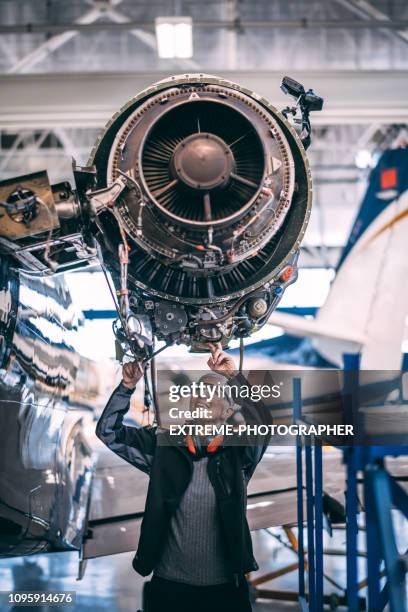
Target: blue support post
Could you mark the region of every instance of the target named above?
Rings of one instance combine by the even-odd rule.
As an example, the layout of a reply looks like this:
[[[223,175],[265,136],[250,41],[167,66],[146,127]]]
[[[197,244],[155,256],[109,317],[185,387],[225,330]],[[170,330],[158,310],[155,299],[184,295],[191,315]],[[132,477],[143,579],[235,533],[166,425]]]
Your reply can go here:
[[[309,600],[309,608],[314,612],[316,609],[316,585],[315,562],[314,528],[314,502],[313,479],[313,466],[312,447],[309,442],[305,447],[306,486],[307,525],[307,532],[308,552],[307,556],[308,562],[308,578]]]
[[[322,447],[317,439],[315,441],[314,451],[315,457],[314,465],[315,477],[315,553],[316,563],[315,567],[316,583],[316,611],[323,611],[323,605],[324,586],[323,575],[323,478],[322,455]]]
[[[393,508],[390,478],[382,466],[376,465],[367,470],[366,476],[372,496],[374,511],[377,521],[381,547],[387,574],[387,587],[389,604],[391,612],[406,612],[406,591],[405,578],[406,570],[404,561],[400,556],[397,548],[392,518],[392,508]],[[380,585],[378,578],[378,583],[371,590],[372,596],[369,589],[369,609],[375,611],[384,609],[377,606],[377,599],[370,599],[371,596],[377,597],[377,589]],[[371,581],[377,582],[377,572],[371,577],[369,573],[369,587]]]
[[[355,431],[358,424],[359,396],[359,378],[360,356],[359,354],[343,354],[344,375],[343,388],[345,423],[353,425]]]
[[[304,545],[304,532],[303,493],[303,472],[302,449],[302,441],[301,436],[297,436],[296,445],[296,461],[297,483],[297,507],[298,529],[298,566],[299,601],[303,609],[306,605],[305,590],[305,574]],[[294,412],[293,419],[294,423],[298,422],[301,418],[302,412],[301,387],[301,381],[298,377],[293,379],[293,406]]]
[[[368,598],[370,612],[381,612],[384,606],[380,596],[381,590],[380,579],[380,570],[381,558],[380,543],[378,535],[378,519],[374,504],[374,493],[370,475],[370,466],[368,466],[364,472],[364,497],[366,501],[365,506],[366,539],[367,553]]]
[[[306,602],[305,583],[305,571],[303,529],[304,518],[303,507],[303,451],[302,437],[298,435],[296,449],[298,534],[299,583],[299,601],[302,610],[310,610],[314,612],[322,612],[324,596],[323,589],[323,481],[322,458],[322,448],[318,443],[313,446],[309,443],[305,447],[306,489],[308,559],[308,602]],[[302,418],[301,379],[297,378],[293,380],[293,391],[294,423],[299,422]]]
[[[346,487],[346,553],[347,575],[347,593],[348,611],[355,612],[359,609],[358,604],[358,591],[357,587],[358,577],[357,537],[358,533],[357,515],[358,509],[357,484],[357,476],[353,458],[352,448],[346,450],[347,455],[345,456],[347,480]]]
[[[347,592],[348,608],[350,612],[355,612],[359,609],[357,584],[358,582],[358,561],[357,548],[358,526],[357,520],[358,506],[357,483],[357,474],[358,466],[355,460],[356,456],[355,449],[351,447],[345,450],[346,475],[347,479],[346,488],[346,542],[347,550],[346,554],[347,572]],[[343,354],[344,374],[344,380],[343,389],[345,404],[345,419],[347,423],[355,425],[358,420],[358,395],[360,355],[356,354]]]

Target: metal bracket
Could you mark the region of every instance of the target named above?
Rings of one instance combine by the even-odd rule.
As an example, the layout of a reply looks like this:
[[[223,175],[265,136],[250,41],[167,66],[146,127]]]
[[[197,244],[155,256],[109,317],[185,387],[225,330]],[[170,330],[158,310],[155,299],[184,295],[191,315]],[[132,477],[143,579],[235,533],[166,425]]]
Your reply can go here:
[[[87,197],[93,214],[96,215],[102,210],[108,208],[112,208],[120,195],[127,186],[127,178],[121,174],[110,186],[94,191],[90,190],[85,193]]]

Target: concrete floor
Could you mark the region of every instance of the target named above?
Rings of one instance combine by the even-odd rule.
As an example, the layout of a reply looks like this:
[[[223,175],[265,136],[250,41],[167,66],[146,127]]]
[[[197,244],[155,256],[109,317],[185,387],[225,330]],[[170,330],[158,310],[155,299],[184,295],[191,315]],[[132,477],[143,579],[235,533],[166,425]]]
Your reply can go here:
[[[78,554],[69,552],[44,555],[22,559],[0,559],[0,591],[19,590],[28,590],[77,591],[75,612],[136,612],[140,604],[143,579],[134,572],[131,566],[132,553],[90,560],[87,566],[85,576],[81,582],[76,581]],[[261,568],[254,577],[293,562],[297,559],[293,552],[284,548],[270,535],[265,530],[253,533],[255,555]],[[254,604],[254,612],[276,612],[300,609],[298,604],[263,600]],[[345,576],[344,559],[337,557],[328,557],[326,563],[326,569],[339,583],[344,584]],[[263,586],[297,591],[297,571]],[[36,611],[54,612],[55,607],[31,608]],[[344,533],[340,533],[335,547],[341,546],[341,542],[344,538]],[[274,533],[284,537],[282,530],[275,528]],[[2,606],[1,611],[12,610],[9,606]],[[337,591],[330,587],[327,592]],[[27,611],[32,609],[28,607],[23,608]]]
[[[0,559],[0,592],[9,591],[47,590],[56,591],[76,591],[76,606],[60,608],[68,611],[87,612],[136,612],[141,604],[141,595],[144,579],[135,573],[131,566],[132,553],[127,553],[89,560],[84,577],[79,583],[76,578],[78,567],[78,552],[46,554],[22,558]],[[294,553],[278,543],[276,537],[265,531],[258,531],[253,534],[254,552],[261,569],[253,577],[281,568],[296,561]],[[324,562],[324,573],[341,586],[346,584],[345,557],[326,555]],[[253,612],[284,612],[299,610],[298,603],[258,600],[253,606]],[[297,591],[297,572],[295,571],[272,582],[263,584],[262,588]],[[331,539],[325,533],[324,542],[325,549],[344,550],[345,533],[339,529]],[[53,606],[14,608],[0,604],[0,611],[53,612],[57,609]],[[401,538],[401,546],[406,550],[408,537],[404,523],[396,518],[396,526]],[[326,580],[325,587],[325,594],[342,593]],[[365,577],[365,559],[359,558],[359,578]],[[282,529],[277,528],[270,531],[276,536],[286,539]],[[364,533],[360,533],[359,550],[363,551]],[[365,592],[361,590],[361,595],[365,597]],[[339,612],[347,608],[338,608]]]
[[[0,559],[0,593],[4,591],[76,591],[76,607],[64,607],[66,611],[87,612],[135,612],[141,607],[141,593],[144,580],[133,571],[131,564],[133,553],[126,553],[88,560],[84,578],[78,582],[75,578],[78,572],[78,552],[67,552],[63,553],[45,554],[22,558]],[[278,537],[287,542],[286,536],[282,528],[277,527],[268,531],[262,530],[252,532],[254,553],[260,567],[259,571],[253,574],[253,578],[284,567],[297,561],[297,556],[282,544],[278,542]],[[326,575],[337,583],[338,589],[329,580],[325,580],[325,594],[341,594],[346,581],[345,556],[326,555],[324,561],[324,570]],[[254,612],[273,612],[300,610],[297,603],[262,600],[258,600],[253,607]],[[298,580],[297,570],[292,572],[272,582],[262,584],[260,588],[267,588],[297,592]],[[337,530],[332,538],[324,534],[324,548],[344,551],[345,531]],[[408,533],[402,517],[396,516],[394,524],[399,535],[399,547],[402,552],[408,548]],[[26,606],[15,610],[53,612],[58,608],[47,606],[33,608]],[[359,579],[365,578],[365,559],[359,558]],[[364,532],[360,532],[359,550],[364,551]],[[0,612],[12,610],[10,606],[0,604]],[[358,522],[363,523],[363,515]]]

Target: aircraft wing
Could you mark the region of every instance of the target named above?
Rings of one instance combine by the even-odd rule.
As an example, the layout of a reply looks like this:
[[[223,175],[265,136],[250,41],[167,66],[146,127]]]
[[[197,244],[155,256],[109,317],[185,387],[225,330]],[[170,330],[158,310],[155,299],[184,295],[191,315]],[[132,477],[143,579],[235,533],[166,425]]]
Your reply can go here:
[[[335,326],[331,327],[321,323],[316,319],[308,319],[308,318],[283,312],[275,311],[268,320],[268,325],[278,326],[284,329],[288,333],[296,336],[307,337],[324,337],[336,341],[347,342],[361,344],[365,342],[365,337],[357,333],[348,333],[344,330],[339,331]]]

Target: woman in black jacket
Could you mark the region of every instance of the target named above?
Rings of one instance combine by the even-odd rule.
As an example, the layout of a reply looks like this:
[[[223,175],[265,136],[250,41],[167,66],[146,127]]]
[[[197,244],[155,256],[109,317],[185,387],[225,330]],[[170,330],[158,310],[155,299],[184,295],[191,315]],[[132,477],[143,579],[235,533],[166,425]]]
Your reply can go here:
[[[235,445],[222,439],[184,438],[170,436],[166,430],[156,427],[131,427],[123,425],[123,418],[128,410],[131,396],[143,373],[141,365],[134,362],[123,366],[123,380],[113,393],[97,424],[96,435],[113,451],[131,464],[148,474],[150,478],[138,549],[133,561],[133,567],[139,574],[146,576],[153,572],[153,578],[148,585],[145,612],[250,612],[251,607],[245,573],[259,569],[253,556],[251,538],[246,517],[246,487],[268,444],[269,436],[253,439],[250,443]],[[233,359],[221,350],[220,345],[209,345],[211,352],[208,365],[212,371],[228,380],[228,384],[240,387],[249,385],[242,375],[237,373]],[[247,424],[271,424],[270,412],[261,402],[255,403],[246,399],[240,409]],[[214,421],[220,423],[232,412],[227,398],[222,401],[213,401],[210,407]]]

